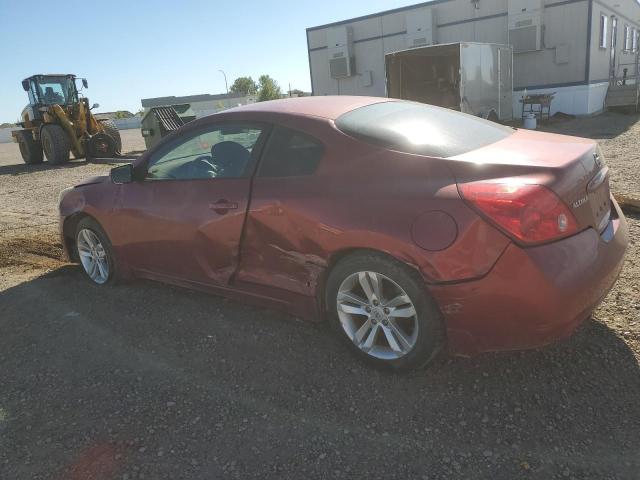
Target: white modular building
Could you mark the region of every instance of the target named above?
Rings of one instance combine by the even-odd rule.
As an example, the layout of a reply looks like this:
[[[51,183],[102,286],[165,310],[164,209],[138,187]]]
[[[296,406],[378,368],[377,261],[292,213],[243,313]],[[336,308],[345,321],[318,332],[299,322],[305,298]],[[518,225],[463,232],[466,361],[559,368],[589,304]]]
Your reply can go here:
[[[473,42],[511,45],[513,49],[513,116],[520,117],[522,93],[556,93],[550,109],[552,114],[559,111],[577,115],[593,114],[602,110],[609,85],[614,77],[618,79],[635,76],[640,28],[640,6],[636,0],[435,0],[306,29],[312,90],[314,95],[358,95],[387,96],[385,55],[397,51],[428,45],[462,42]]]

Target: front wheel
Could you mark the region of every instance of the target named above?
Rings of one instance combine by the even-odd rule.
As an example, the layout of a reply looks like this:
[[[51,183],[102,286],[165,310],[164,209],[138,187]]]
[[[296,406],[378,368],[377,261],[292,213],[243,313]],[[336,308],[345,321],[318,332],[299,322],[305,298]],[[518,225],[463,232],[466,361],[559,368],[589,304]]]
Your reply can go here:
[[[368,252],[351,255],[341,260],[331,271],[327,281],[326,296],[326,309],[334,330],[344,339],[355,354],[378,367],[388,367],[398,370],[409,370],[426,366],[438,353],[443,343],[443,321],[436,304],[426,291],[424,283],[418,274],[405,265],[381,254]]]
[[[41,140],[44,152],[48,162],[54,165],[59,165],[68,162],[70,157],[70,141],[67,134],[61,126],[56,124],[47,124],[42,127],[41,134]]]
[[[105,285],[113,282],[116,277],[116,265],[111,244],[106,234],[98,224],[93,220],[89,218],[85,218],[78,223],[76,230],[75,240],[76,252],[85,276],[89,280],[93,283],[99,285]]]
[[[116,124],[111,120],[102,120],[101,123],[104,133],[111,137],[114,142],[114,155],[120,155],[122,150],[122,142],[121,138],[120,133]]]
[[[112,137],[104,133],[97,133],[90,138],[86,143],[86,150],[87,158],[113,158],[116,154],[116,144]]]

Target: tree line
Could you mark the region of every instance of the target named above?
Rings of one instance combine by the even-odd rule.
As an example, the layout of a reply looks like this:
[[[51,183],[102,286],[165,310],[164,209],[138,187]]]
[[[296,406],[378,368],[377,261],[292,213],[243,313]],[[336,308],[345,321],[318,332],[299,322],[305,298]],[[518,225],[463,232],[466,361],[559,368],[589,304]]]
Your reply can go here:
[[[268,75],[261,75],[256,83],[251,76],[245,76],[236,78],[229,90],[230,92],[244,96],[257,94],[259,102],[278,99],[282,97],[282,92],[280,87],[276,81]],[[299,96],[303,94],[302,90],[294,89],[289,94]]]

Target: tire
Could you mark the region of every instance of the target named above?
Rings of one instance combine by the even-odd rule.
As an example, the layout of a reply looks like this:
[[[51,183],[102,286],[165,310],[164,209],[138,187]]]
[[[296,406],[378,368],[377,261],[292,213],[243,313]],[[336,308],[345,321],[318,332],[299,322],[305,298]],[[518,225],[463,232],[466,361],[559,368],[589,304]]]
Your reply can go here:
[[[60,125],[54,124],[48,124],[43,126],[41,132],[41,140],[44,152],[48,162],[54,165],[60,165],[69,161],[70,155],[70,141],[66,133]]]
[[[442,316],[435,302],[429,295],[419,274],[407,266],[385,255],[375,252],[359,252],[341,259],[330,271],[325,288],[325,303],[328,319],[332,327],[358,357],[377,367],[403,371],[425,367],[438,355],[444,344],[444,327]],[[362,287],[362,274],[372,287],[371,275],[375,275],[381,288],[379,302],[371,298]],[[373,342],[367,345],[376,326],[378,332],[373,334]],[[411,312],[416,313],[411,317],[406,317]],[[399,353],[398,348],[405,350]]]
[[[97,133],[90,138],[86,143],[86,151],[87,159],[92,158],[113,158],[116,154],[116,145],[113,138],[105,133]]]
[[[21,131],[18,137],[18,142],[20,151],[25,164],[39,164],[43,162],[43,152],[41,143],[34,140],[31,131]]]
[[[111,137],[112,137],[115,143],[115,154],[120,155],[122,151],[122,143],[120,134],[118,129],[115,123],[111,120],[105,120],[100,122],[102,125],[105,133]]]
[[[111,285],[115,283],[117,276],[116,263],[112,245],[108,237],[104,231],[96,221],[90,218],[84,218],[78,222],[74,236],[74,246],[79,263],[84,276],[90,283],[100,286]],[[91,266],[95,264],[95,268]]]

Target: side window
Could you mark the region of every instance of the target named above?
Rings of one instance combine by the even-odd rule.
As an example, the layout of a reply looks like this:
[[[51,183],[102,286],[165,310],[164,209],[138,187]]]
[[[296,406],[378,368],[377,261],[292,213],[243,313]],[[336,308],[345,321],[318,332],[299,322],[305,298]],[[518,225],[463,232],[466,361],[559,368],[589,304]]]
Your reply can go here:
[[[147,168],[147,179],[154,180],[162,180],[173,179],[184,180],[210,178],[236,178],[246,176],[249,172],[251,153],[262,131],[261,127],[242,125],[222,125],[218,124],[190,135],[165,149],[158,151],[151,159]]]
[[[268,141],[260,166],[258,177],[281,177],[310,175],[314,173],[323,155],[324,147],[319,141],[307,135],[297,131],[281,127],[275,127]]]
[[[33,82],[31,82],[29,92],[28,90],[28,95],[29,101],[31,105],[36,105],[34,104],[38,103],[36,99],[38,98],[35,93],[35,86]]]

